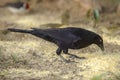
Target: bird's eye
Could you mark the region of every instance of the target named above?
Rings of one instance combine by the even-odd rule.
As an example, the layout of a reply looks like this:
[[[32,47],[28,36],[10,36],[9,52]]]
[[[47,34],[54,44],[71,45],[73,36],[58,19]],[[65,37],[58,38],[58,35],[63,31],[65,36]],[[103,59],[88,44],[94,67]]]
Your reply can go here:
[[[101,38],[99,41],[102,42]]]

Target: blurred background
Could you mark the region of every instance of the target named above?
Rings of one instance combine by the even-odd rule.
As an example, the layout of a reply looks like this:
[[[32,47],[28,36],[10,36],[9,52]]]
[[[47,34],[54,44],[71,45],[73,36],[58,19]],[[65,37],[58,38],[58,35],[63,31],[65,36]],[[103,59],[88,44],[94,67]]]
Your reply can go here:
[[[0,5],[3,5],[9,2],[13,2],[20,1],[29,3],[30,8],[29,10],[30,12],[26,14],[25,15],[18,18],[16,15],[12,14],[11,15],[9,10],[5,8],[1,8],[0,11],[1,21],[4,21],[7,16],[9,16],[10,21],[8,22],[14,22],[14,21],[21,24],[25,24],[31,26],[40,26],[42,24],[53,23],[76,24],[80,24],[78,23],[84,24],[82,23],[86,24],[86,23],[88,24],[92,22],[93,21],[94,23],[94,12],[95,10],[99,11],[99,15],[98,13],[95,14],[98,14],[99,21],[102,23],[111,24],[120,24],[119,20],[120,14],[120,1],[118,0],[70,0],[72,1],[66,0],[7,0],[3,1],[0,1]],[[29,19],[26,18],[29,16]],[[17,19],[17,20],[15,19],[16,17]],[[33,20],[34,19],[36,20]]]
[[[0,0],[0,79],[3,80],[120,80],[120,0]],[[78,50],[70,50],[70,53],[83,57],[87,58],[85,59],[71,59],[69,60],[73,60],[78,63],[68,63],[68,64],[61,61],[55,53],[57,46],[42,39],[34,37],[34,36],[27,34],[16,33],[10,32],[6,29],[11,28],[18,28],[23,29],[38,28],[42,29],[55,28],[63,28],[66,27],[75,27],[84,28],[88,30],[90,30],[97,33],[102,36],[102,37],[104,41],[105,51],[103,52],[102,53],[96,45],[92,45],[86,48]],[[28,9],[27,7],[24,8],[28,11],[26,12],[21,12],[18,8],[17,12],[13,12],[14,7],[12,10],[7,7],[6,4],[11,3],[13,4],[19,1],[25,3],[29,5]],[[68,59],[70,58],[67,55],[61,54]],[[25,10],[20,10],[23,11]]]

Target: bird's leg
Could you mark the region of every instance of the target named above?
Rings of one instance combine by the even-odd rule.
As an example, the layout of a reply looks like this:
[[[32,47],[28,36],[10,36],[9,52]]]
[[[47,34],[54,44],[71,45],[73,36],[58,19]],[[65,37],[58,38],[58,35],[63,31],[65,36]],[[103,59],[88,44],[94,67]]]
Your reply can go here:
[[[69,55],[75,58],[80,58],[80,57],[73,54],[68,53],[68,49],[64,49],[63,52],[68,55]]]
[[[61,54],[62,50],[63,49],[59,48],[56,50],[56,53],[59,57],[60,55],[60,57],[63,61],[68,63],[69,61],[70,60],[66,60]]]
[[[63,49],[59,48],[56,50],[56,54],[59,55],[61,54],[62,50]]]
[[[63,53],[68,54],[68,49],[64,49],[63,52]]]

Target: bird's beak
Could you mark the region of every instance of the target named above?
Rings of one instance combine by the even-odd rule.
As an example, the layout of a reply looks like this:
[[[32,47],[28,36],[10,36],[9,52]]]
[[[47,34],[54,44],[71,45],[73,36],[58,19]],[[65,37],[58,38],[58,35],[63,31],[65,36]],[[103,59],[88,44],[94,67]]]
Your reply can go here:
[[[97,45],[100,47],[103,52],[104,50],[104,45],[102,44]]]

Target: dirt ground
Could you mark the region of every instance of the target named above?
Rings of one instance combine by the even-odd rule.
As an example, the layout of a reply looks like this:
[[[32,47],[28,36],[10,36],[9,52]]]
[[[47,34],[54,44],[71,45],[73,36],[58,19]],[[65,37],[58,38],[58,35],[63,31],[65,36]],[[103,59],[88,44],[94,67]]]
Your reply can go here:
[[[54,44],[39,38],[33,36],[28,34],[24,34],[11,32],[7,31],[7,28],[13,28],[30,29],[31,27],[42,28],[50,28],[41,26],[43,24],[52,23],[59,24],[61,23],[61,19],[60,14],[51,13],[47,13],[41,12],[41,11],[28,14],[20,15],[15,15],[11,13],[6,9],[2,8],[0,8],[0,80],[120,80],[120,17],[115,14],[103,15],[104,19],[99,22],[97,27],[93,28],[93,21],[91,20],[82,19],[76,23],[72,23],[68,25],[62,26],[65,27],[70,26],[74,26],[83,28],[96,32],[102,36],[104,41],[105,50],[103,53],[96,45],[92,45],[86,48],[81,49],[77,50],[69,50],[70,53],[81,57],[85,57],[85,59],[76,59],[64,54],[62,54],[65,58],[70,60],[74,62],[68,63],[67,63],[63,61],[57,56],[55,52],[56,52],[57,46]]]

